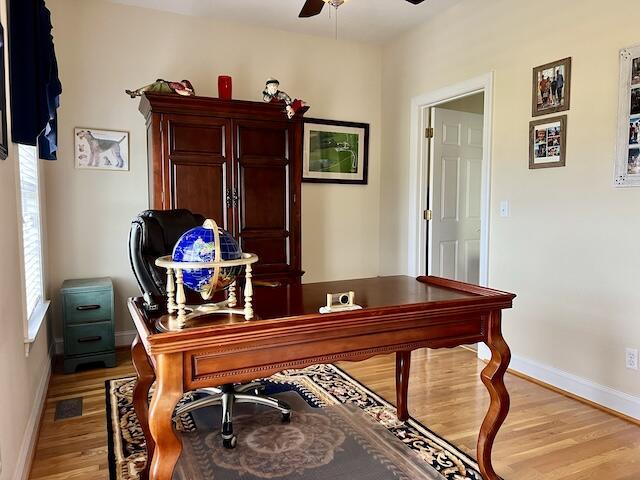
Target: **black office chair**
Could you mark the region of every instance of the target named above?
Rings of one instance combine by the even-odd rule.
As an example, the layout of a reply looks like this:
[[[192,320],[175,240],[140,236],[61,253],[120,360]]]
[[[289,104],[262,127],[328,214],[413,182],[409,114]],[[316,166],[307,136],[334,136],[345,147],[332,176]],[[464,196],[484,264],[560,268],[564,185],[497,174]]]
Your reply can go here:
[[[181,235],[190,229],[203,224],[205,218],[186,209],[165,210],[147,210],[138,215],[132,222],[129,239],[129,250],[131,267],[147,303],[162,302],[166,293],[166,273],[155,265],[155,260],[159,257],[171,254],[174,246]],[[188,403],[176,409],[176,416],[201,408],[214,405],[222,405],[222,431],[223,445],[227,448],[234,448],[237,441],[232,425],[233,407],[234,403],[250,403],[263,405],[277,409],[282,413],[283,421],[289,422],[292,410],[289,405],[274,398],[260,395],[261,385],[258,381],[253,383],[239,385],[227,384],[217,388],[207,388],[196,390],[195,393],[207,395]]]

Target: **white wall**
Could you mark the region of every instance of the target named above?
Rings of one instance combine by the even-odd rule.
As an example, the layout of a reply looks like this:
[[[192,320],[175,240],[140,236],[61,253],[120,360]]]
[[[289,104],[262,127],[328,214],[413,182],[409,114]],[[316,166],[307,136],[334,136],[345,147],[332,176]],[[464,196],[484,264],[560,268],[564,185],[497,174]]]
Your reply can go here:
[[[381,199],[381,272],[387,274],[406,271],[408,218],[396,212],[407,212],[408,197],[410,98],[490,72],[495,72],[489,278],[491,286],[518,293],[514,309],[505,315],[506,338],[516,355],[636,397],[640,396],[640,372],[624,369],[624,346],[640,347],[640,304],[637,300],[640,269],[638,206],[640,202],[640,189],[613,189],[612,184],[618,93],[618,50],[640,42],[640,9],[632,8],[630,0],[612,0],[604,6],[599,0],[569,0],[557,2],[542,15],[539,2],[504,0],[484,1],[479,9],[475,0],[465,0],[388,46],[383,53],[383,92],[393,91],[394,95],[382,95],[384,124]],[[573,57],[572,99],[568,120],[567,167],[532,171],[528,169],[528,128],[531,117],[532,67],[569,56]],[[500,199],[511,201],[511,218],[499,218],[498,209]]]
[[[2,469],[0,480],[19,479],[24,469],[34,430],[40,419],[40,403],[42,390],[46,387],[50,366],[46,323],[42,326],[36,341],[31,347],[29,357],[25,356],[23,321],[23,316],[20,244],[19,245],[18,200],[16,185],[18,172],[17,167],[17,148],[9,143],[9,157],[0,163],[0,263],[0,323],[2,330],[0,337],[0,454],[2,458]],[[0,17],[3,25],[7,25],[6,20],[6,0],[0,0]]]
[[[122,332],[132,328],[125,306],[126,297],[139,294],[130,270],[127,253],[127,237],[131,219],[148,205],[145,125],[136,100],[128,99],[123,89],[138,87],[158,78],[191,80],[200,95],[217,96],[217,75],[233,75],[234,98],[260,101],[265,80],[270,76],[278,77],[284,90],[308,102],[312,106],[307,116],[371,123],[369,186],[303,184],[303,268],[306,272],[305,281],[373,276],[378,274],[378,234],[379,170],[381,123],[381,51],[377,48],[332,40],[117,5],[97,0],[50,0],[46,3],[52,11],[57,53],[64,90],[59,117],[59,161],[47,164],[46,177],[50,249],[50,287],[55,293],[64,279],[93,276],[111,276],[115,280],[118,308],[117,329]],[[96,172],[73,169],[73,128],[83,126],[131,131],[131,172]]]

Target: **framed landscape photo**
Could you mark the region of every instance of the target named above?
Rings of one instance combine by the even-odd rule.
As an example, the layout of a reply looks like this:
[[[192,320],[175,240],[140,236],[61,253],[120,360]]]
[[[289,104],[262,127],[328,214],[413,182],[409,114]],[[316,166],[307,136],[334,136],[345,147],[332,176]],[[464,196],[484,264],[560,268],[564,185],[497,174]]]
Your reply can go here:
[[[530,122],[530,143],[529,168],[534,169],[566,166],[566,139],[567,115],[545,119]]]
[[[303,153],[303,182],[357,184],[367,184],[369,137],[369,124],[308,118],[304,122]]]
[[[570,106],[571,66],[571,57],[560,60],[533,68],[532,109],[532,116],[540,116],[559,112],[569,110]]]
[[[634,186],[640,186],[640,45],[621,50],[620,55],[620,85],[618,115],[617,151],[614,172],[614,185],[619,187]]]
[[[118,171],[129,171],[129,133],[125,131],[118,131],[77,127],[74,131],[74,144],[75,166],[79,169],[107,170]]]

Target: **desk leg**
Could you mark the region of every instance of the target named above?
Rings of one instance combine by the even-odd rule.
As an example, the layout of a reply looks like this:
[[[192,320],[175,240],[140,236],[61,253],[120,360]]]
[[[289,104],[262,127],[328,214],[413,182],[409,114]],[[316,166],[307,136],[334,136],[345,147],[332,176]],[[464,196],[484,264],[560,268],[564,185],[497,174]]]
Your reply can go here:
[[[147,460],[145,470],[140,473],[140,480],[148,480],[149,469],[155,446],[149,427],[149,403],[148,399],[149,391],[155,379],[155,374],[143,344],[137,335],[132,345],[132,359],[134,367],[137,373],[137,379],[133,394],[133,403],[134,409],[144,435],[147,452]]]
[[[509,348],[504,339],[501,332],[501,310],[491,312],[488,323],[487,344],[491,352],[491,359],[481,373],[481,379],[490,393],[490,405],[480,430],[477,449],[477,453],[480,472],[485,480],[500,480],[492,465],[491,454],[494,441],[499,430],[507,415],[510,403],[509,395],[504,383],[504,375],[508,367],[511,355]]]
[[[182,450],[182,443],[175,431],[172,418],[174,410],[183,393],[183,358],[181,353],[175,354],[160,354],[156,356],[157,387],[152,399],[149,415],[150,430],[156,445],[150,468],[150,480],[171,480],[174,469]]]
[[[397,418],[401,421],[405,421],[409,419],[408,406],[408,388],[411,359],[411,351],[400,351],[396,353],[396,390]]]

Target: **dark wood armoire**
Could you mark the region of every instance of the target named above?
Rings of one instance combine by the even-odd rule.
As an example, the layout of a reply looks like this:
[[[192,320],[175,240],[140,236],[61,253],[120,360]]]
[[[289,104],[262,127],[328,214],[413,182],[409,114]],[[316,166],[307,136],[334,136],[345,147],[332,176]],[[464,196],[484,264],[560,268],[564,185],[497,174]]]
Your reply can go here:
[[[264,280],[298,282],[301,276],[301,177],[303,124],[301,111],[291,121],[286,117],[283,105],[202,97],[187,97],[163,94],[146,94],[141,99],[140,110],[146,119],[148,151],[150,208],[157,209],[185,208],[213,219],[235,236],[243,251],[256,253],[260,259],[254,268],[254,278]]]

